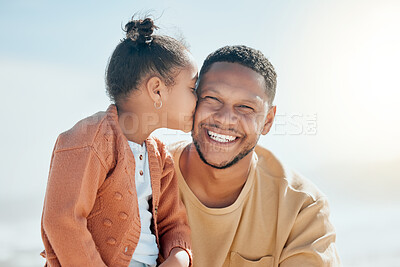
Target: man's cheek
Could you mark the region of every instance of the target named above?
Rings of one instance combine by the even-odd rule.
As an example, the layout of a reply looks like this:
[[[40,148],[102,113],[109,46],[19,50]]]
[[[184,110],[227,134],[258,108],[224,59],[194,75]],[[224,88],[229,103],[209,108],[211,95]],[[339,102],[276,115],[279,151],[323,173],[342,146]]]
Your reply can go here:
[[[208,111],[200,106],[198,106],[197,110],[196,108],[195,118],[195,122],[196,126],[198,126],[197,124],[204,121],[207,117],[210,117],[210,112],[206,112]]]
[[[259,123],[253,119],[250,119],[246,120],[242,120],[242,126],[243,130],[247,135],[251,134],[258,133],[262,130],[261,129],[259,126]]]

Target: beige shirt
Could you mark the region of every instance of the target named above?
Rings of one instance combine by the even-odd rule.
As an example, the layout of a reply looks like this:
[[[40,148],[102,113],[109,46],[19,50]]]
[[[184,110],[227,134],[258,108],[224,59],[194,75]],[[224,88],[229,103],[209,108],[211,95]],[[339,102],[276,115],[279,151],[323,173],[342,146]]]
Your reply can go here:
[[[181,196],[186,207],[191,228],[194,267],[254,267],[261,266],[265,267],[274,266],[286,267],[317,266],[341,266],[335,246],[335,231],[329,220],[329,209],[326,197],[309,181],[295,173],[284,168],[271,152],[261,147],[257,146],[252,160],[252,164],[248,179],[236,201],[230,206],[223,208],[209,208],[203,205],[192,192],[186,183],[179,168],[179,158],[187,142],[180,142],[168,147],[173,155]]]

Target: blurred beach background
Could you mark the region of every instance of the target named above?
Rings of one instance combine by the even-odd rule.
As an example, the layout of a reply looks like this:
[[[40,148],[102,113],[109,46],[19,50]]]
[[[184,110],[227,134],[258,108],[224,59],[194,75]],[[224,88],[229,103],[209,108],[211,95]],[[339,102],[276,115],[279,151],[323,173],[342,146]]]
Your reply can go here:
[[[172,0],[140,1],[98,1],[0,0],[0,84],[2,100],[0,107],[1,128],[0,223],[0,267],[42,267],[44,262],[39,254],[43,249],[40,233],[40,220],[52,149],[58,134],[72,127],[77,121],[98,111],[105,110],[110,103],[105,93],[104,74],[108,59],[120,39],[124,38],[121,28],[135,12],[152,13],[160,29],[159,33],[185,39],[200,68],[205,57],[217,48],[230,44],[243,44],[259,49],[270,59],[278,74],[278,85],[276,98],[277,118],[271,132],[260,139],[260,144],[271,150],[286,163],[313,181],[330,199],[331,219],[337,229],[337,245],[344,267],[400,267],[400,140],[400,81],[400,0],[336,0],[194,1]],[[184,139],[190,139],[190,135],[175,131],[161,129],[154,133],[168,143]]]

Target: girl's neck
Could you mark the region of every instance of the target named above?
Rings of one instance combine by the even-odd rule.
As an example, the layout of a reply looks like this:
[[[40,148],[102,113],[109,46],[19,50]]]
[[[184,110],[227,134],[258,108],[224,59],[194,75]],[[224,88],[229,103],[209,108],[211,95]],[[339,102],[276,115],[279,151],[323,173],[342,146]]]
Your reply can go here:
[[[154,109],[152,104],[147,103],[147,104],[142,101],[130,101],[125,103],[118,106],[118,122],[121,129],[123,133],[129,141],[134,142],[138,144],[142,144],[149,136],[155,129],[161,128],[161,125],[158,112]],[[149,105],[153,109],[149,109]]]

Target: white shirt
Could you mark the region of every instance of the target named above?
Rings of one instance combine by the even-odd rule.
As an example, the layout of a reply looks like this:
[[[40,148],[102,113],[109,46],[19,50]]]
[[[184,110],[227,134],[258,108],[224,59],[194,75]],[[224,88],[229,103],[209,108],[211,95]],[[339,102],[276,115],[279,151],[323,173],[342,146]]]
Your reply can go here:
[[[142,145],[129,141],[128,142],[135,158],[135,181],[138,200],[139,211],[141,226],[141,231],[138,243],[133,255],[131,265],[133,261],[141,262],[150,265],[156,265],[156,261],[159,253],[155,236],[150,229],[152,214],[149,210],[149,205],[148,201],[152,198],[152,193],[151,182],[148,158],[148,155],[145,143]]]

